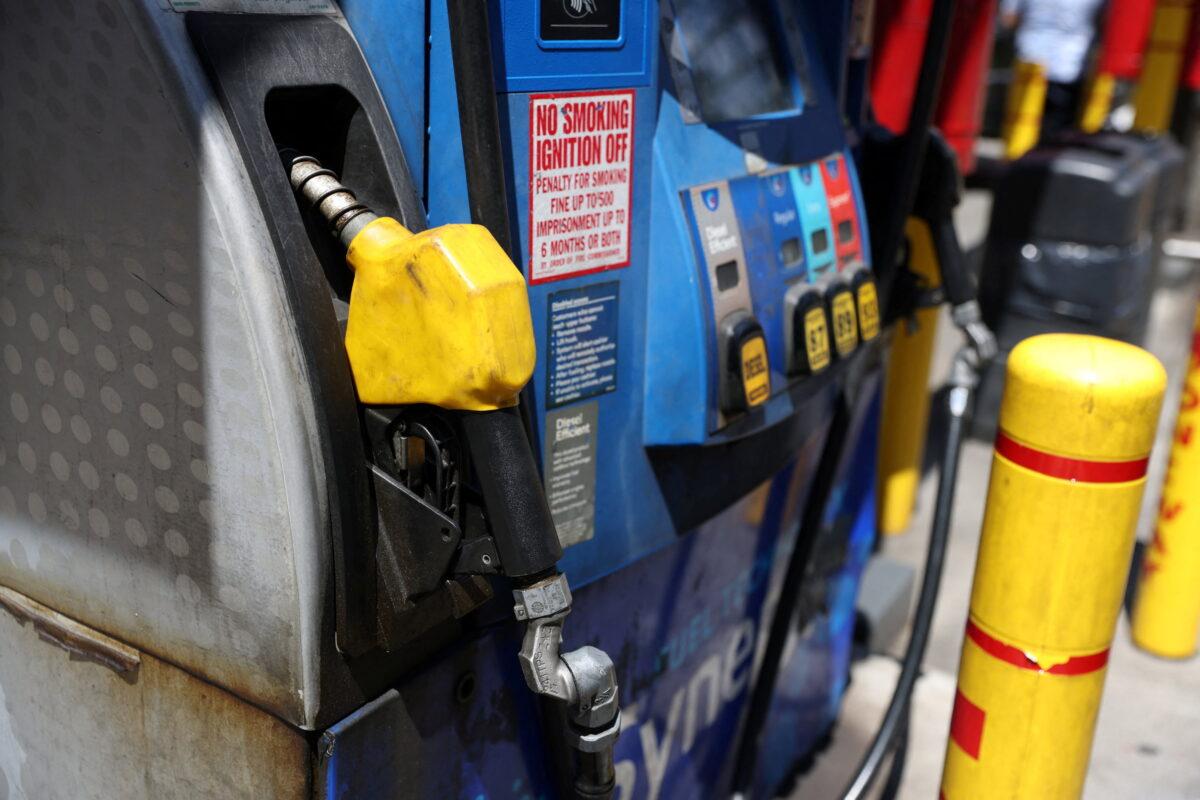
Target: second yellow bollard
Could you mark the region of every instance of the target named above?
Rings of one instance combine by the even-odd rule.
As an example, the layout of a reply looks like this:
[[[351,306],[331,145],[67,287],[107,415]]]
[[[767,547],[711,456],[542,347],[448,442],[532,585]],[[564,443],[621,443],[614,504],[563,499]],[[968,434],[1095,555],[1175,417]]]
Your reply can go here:
[[[1135,113],[1134,128],[1139,131],[1157,133],[1165,132],[1170,126],[1191,20],[1193,0],[1159,0],[1156,6],[1149,41],[1147,45],[1141,74],[1134,97]]]
[[[1094,75],[1089,84],[1080,117],[1079,126],[1084,133],[1095,133],[1100,131],[1106,121],[1111,110],[1116,84],[1116,79],[1112,74],[1100,72]]]
[[[914,506],[921,475],[921,463],[928,424],[930,404],[928,380],[939,315],[939,308],[922,308],[915,312],[916,327],[910,331],[904,322],[897,326],[888,359],[884,392],[878,461],[878,513],[880,530],[885,534],[899,534],[907,528]],[[940,275],[928,224],[914,217],[909,219],[906,228],[909,245],[909,268],[931,288],[940,285]]]
[[[1019,61],[1015,64],[1013,78],[1007,95],[1003,128],[1003,138],[1005,146],[1005,157],[1010,160],[1016,159],[1038,144],[1048,84],[1045,67],[1031,62]]]
[[[1005,387],[941,789],[945,800],[1077,799],[1082,793],[1110,647],[1122,601],[1148,462],[1166,382],[1165,370],[1156,358],[1135,346],[1090,336],[1051,334],[1024,340],[1009,355]]]
[[[1135,644],[1153,654],[1169,658],[1185,658],[1195,654],[1200,623],[1200,429],[1200,313],[1198,309],[1189,367],[1175,429],[1169,466],[1160,503],[1157,525],[1152,541],[1144,557],[1133,617],[1132,634]]]

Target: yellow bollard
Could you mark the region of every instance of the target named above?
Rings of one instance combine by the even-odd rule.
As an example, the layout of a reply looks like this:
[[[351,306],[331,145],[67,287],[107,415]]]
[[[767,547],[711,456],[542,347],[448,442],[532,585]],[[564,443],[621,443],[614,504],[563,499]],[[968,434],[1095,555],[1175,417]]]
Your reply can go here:
[[[1135,112],[1134,128],[1146,132],[1165,132],[1170,125],[1189,32],[1193,0],[1158,0],[1134,100]]]
[[[1080,115],[1080,129],[1086,133],[1096,133],[1102,128],[1110,113],[1116,82],[1115,77],[1108,73],[1097,73],[1091,79],[1082,111]]]
[[[1078,799],[1082,792],[1110,646],[1121,605],[1148,461],[1166,382],[1165,370],[1155,357],[1132,345],[1089,336],[1051,333],[1022,341],[1010,354],[988,494],[941,789],[943,800]]]
[[[1200,443],[1197,428],[1200,424],[1200,312],[1198,308],[1190,363],[1176,424],[1169,466],[1160,503],[1158,521],[1152,542],[1145,555],[1134,609],[1132,634],[1135,644],[1154,655],[1170,658],[1184,658],[1195,654],[1200,623]]]
[[[1010,160],[1018,158],[1037,144],[1039,136],[1047,89],[1046,69],[1041,65],[1029,62],[1017,61],[1014,67],[1013,79],[1008,90],[1003,128],[1003,137],[1005,145],[1005,157]]]
[[[878,513],[880,530],[886,534],[898,534],[906,529],[910,520],[921,475],[921,464],[928,423],[930,400],[928,380],[939,315],[938,308],[926,308],[916,311],[916,329],[910,332],[903,322],[896,328],[888,362],[884,392],[878,464]],[[940,275],[928,223],[916,218],[909,218],[906,229],[909,246],[909,267],[931,287],[940,285]]]

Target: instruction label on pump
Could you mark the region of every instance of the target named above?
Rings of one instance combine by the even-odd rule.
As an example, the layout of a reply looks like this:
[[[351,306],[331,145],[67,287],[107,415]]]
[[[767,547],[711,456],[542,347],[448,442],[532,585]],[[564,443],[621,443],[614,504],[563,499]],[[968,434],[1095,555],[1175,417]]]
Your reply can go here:
[[[535,94],[530,96],[529,143],[530,260],[528,274],[529,282],[535,284],[629,265],[630,257],[630,217],[635,93],[633,89],[601,92]]]
[[[553,408],[616,390],[618,360],[617,355],[619,282],[612,282],[564,290],[550,295],[548,305],[548,331],[547,408]]]
[[[549,412],[545,417],[545,434],[544,481],[547,500],[560,542],[564,548],[592,538],[594,531],[595,507],[596,457],[599,409],[595,401],[566,409]]]

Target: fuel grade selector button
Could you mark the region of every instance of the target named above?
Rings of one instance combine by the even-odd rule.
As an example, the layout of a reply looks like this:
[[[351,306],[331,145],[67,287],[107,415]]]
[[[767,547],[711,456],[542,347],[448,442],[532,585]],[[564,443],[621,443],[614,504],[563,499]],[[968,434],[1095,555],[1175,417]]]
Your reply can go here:
[[[880,334],[880,317],[876,284],[872,274],[866,266],[860,266],[851,277],[851,287],[853,292],[858,319],[859,334],[863,342],[874,340]]]
[[[803,376],[818,374],[827,369],[831,361],[829,326],[824,300],[818,288],[806,283],[800,283],[790,287],[785,296],[785,339],[788,349],[788,375]]]
[[[834,348],[839,358],[848,358],[856,349],[859,342],[859,329],[856,304],[850,285],[840,279],[833,279],[826,285],[825,296],[833,331]]]
[[[762,327],[752,316],[744,312],[732,315],[724,320],[721,327],[722,349],[725,355],[721,404],[724,413],[735,413],[748,411],[765,403],[771,395],[769,365],[765,338]]]

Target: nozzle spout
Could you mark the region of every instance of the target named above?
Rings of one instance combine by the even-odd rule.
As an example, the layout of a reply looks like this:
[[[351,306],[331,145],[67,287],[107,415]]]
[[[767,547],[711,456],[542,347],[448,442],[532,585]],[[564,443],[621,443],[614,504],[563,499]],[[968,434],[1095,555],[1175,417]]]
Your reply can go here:
[[[355,194],[341,183],[337,175],[332,171],[323,167],[318,160],[310,156],[298,155],[291,159],[289,165],[289,179],[294,190],[317,209],[328,222],[334,235],[347,247],[362,228],[379,217],[372,210],[358,200]]]

